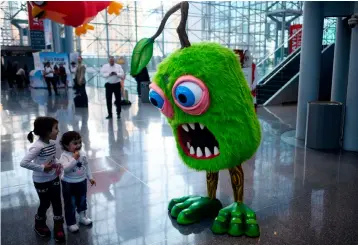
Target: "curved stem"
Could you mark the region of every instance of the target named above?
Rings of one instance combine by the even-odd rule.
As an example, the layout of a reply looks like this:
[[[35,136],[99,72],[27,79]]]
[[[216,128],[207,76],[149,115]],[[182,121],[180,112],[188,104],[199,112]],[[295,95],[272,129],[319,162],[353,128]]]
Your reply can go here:
[[[169,17],[178,10],[181,9],[181,20],[179,25],[177,29],[177,32],[180,40],[181,46],[182,48],[190,46],[190,42],[189,42],[187,34],[185,30],[187,20],[188,16],[189,3],[187,2],[181,2],[172,7],[165,15],[157,31],[151,38],[151,39],[155,40],[163,31],[166,23]]]

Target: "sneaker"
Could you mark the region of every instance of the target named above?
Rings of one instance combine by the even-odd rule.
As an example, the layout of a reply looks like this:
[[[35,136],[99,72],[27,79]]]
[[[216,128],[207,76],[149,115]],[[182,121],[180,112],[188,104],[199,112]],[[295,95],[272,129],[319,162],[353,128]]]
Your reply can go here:
[[[105,118],[108,119],[112,119],[112,115],[109,115]]]
[[[74,233],[79,231],[79,228],[77,224],[76,224],[69,226],[68,229],[70,232]]]
[[[80,223],[87,226],[92,224],[92,220],[87,217],[86,215],[86,211],[82,211],[81,213],[80,211],[80,216],[79,221]]]
[[[122,117],[119,115],[117,115],[117,119],[120,119]]]
[[[46,224],[46,217],[39,217],[37,214],[35,217],[35,225],[34,229],[37,234],[42,237],[50,237],[51,235],[51,234],[50,230]]]
[[[63,226],[64,220],[63,222],[63,217],[59,217],[55,216],[54,219],[54,237],[56,242],[64,242],[65,240],[65,235]]]

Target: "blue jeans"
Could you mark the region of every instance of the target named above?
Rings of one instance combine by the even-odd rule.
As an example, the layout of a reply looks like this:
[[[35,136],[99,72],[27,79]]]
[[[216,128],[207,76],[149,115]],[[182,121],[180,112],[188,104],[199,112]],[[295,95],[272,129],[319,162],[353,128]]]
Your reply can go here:
[[[84,181],[77,183],[70,183],[63,181],[62,182],[62,189],[64,202],[65,212],[65,218],[67,226],[70,226],[76,224],[76,208],[78,213],[82,212],[87,210],[87,200],[86,196],[87,192],[87,180],[85,179]]]

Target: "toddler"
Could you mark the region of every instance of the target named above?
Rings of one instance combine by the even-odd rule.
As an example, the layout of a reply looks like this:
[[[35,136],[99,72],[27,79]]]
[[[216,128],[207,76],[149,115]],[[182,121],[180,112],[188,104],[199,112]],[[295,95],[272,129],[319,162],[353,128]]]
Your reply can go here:
[[[87,200],[86,196],[87,192],[87,178],[92,185],[95,185],[96,183],[92,176],[91,172],[85,153],[81,151],[82,143],[81,137],[79,133],[74,131],[70,131],[63,134],[61,142],[64,152],[63,152],[59,161],[64,169],[61,177],[62,181],[62,187],[65,210],[65,218],[67,226],[70,232],[77,232],[79,228],[76,222],[76,209],[80,217],[78,221],[84,225],[91,225],[92,221],[86,216],[87,204]]]

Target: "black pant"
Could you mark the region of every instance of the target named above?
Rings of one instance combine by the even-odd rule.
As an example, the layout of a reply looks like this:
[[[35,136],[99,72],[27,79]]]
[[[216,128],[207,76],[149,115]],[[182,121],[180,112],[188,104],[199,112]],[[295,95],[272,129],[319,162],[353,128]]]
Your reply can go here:
[[[52,77],[45,77],[45,80],[47,84],[47,87],[49,95],[51,95],[52,94],[51,89],[51,83],[55,92],[55,94],[58,94],[57,89],[57,85],[55,79]]]
[[[40,201],[40,203],[37,214],[40,217],[46,217],[46,212],[52,203],[53,212],[55,219],[56,217],[58,218],[62,217],[61,189],[60,182],[60,181],[58,177],[56,179],[48,182],[40,183],[34,182],[34,185],[38,194]]]
[[[141,81],[137,81],[137,92],[140,97],[141,95]]]
[[[77,183],[70,183],[63,181],[62,182],[62,188],[65,210],[65,217],[67,226],[70,226],[76,224],[76,207],[78,213],[82,212],[87,210],[87,180]]]
[[[115,97],[115,101],[116,105],[117,115],[120,115],[121,111],[121,102],[120,104],[121,98],[121,85],[119,82],[114,84],[107,83],[105,84],[106,94],[106,98],[108,114],[110,117],[112,114],[112,95],[114,92]]]

